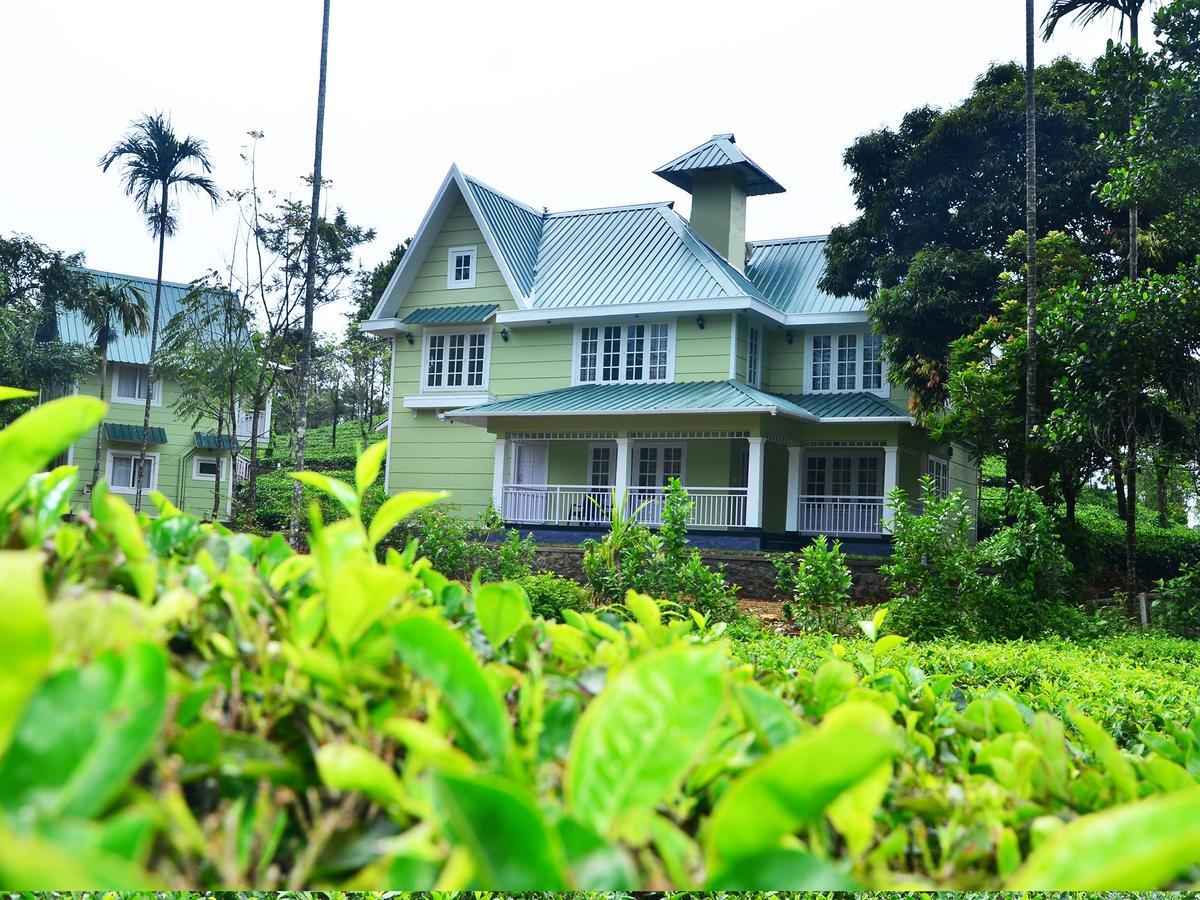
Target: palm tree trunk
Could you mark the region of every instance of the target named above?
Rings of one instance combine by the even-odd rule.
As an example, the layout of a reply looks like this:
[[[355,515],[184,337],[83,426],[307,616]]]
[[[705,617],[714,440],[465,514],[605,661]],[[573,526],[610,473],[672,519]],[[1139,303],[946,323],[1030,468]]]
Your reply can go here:
[[[158,340],[166,230],[166,223],[168,212],[168,184],[163,182],[160,201],[158,231],[159,243],[155,295],[152,315],[150,348],[147,371],[147,394],[144,407],[143,429],[140,444],[134,508],[136,512],[140,512],[143,491],[144,469],[147,451],[152,399],[155,380],[155,360]]]
[[[307,424],[309,389],[308,382],[311,364],[318,220],[322,173],[324,110],[325,106],[330,12],[330,0],[324,0],[316,124],[312,189],[307,245],[304,304],[303,348],[299,376],[299,394],[295,469],[303,471]],[[290,538],[293,548],[299,545],[299,525],[302,497],[300,481],[295,481],[293,487],[293,500],[290,527]]]
[[[99,479],[100,463],[100,457],[102,446],[102,439],[103,423],[98,423],[96,430],[93,471],[91,481],[93,491]],[[99,400],[103,403],[105,399],[105,394],[107,375],[108,351],[106,342],[100,348],[100,373]]]
[[[1026,330],[1027,347],[1026,354],[1025,441],[1024,454],[1023,483],[1027,488],[1033,483],[1033,446],[1036,423],[1036,328],[1037,306],[1037,221],[1035,63],[1035,32],[1033,0],[1026,0],[1026,69],[1025,74],[1026,114],[1026,170],[1025,174],[1027,247],[1026,284],[1027,315]]]

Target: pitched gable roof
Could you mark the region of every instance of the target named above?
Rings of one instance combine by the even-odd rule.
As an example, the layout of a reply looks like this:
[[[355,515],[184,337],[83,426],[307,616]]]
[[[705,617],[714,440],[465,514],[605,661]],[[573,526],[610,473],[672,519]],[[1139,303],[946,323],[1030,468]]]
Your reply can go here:
[[[544,215],[465,174],[464,180],[500,249],[498,256],[503,256],[522,295],[527,298],[532,291],[543,229]]]

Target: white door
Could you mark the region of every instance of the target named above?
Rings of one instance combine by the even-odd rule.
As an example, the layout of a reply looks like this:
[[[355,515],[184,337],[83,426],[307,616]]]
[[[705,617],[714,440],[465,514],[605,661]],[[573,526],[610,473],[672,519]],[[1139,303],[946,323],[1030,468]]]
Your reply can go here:
[[[517,444],[514,462],[514,479],[516,487],[510,492],[512,507],[506,517],[512,521],[534,523],[542,523],[546,521],[547,506],[548,444],[544,442],[522,442]]]
[[[649,524],[661,524],[663,500],[667,483],[673,478],[683,479],[684,445],[642,445],[637,448],[636,465],[636,484],[631,497],[632,510],[637,512],[637,520]]]

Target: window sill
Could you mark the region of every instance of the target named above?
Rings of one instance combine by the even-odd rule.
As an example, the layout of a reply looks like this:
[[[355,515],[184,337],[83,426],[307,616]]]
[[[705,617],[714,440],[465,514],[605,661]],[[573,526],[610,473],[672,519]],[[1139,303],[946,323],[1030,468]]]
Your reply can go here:
[[[426,393],[403,396],[403,407],[410,409],[450,409],[475,406],[494,401],[495,396],[485,391],[466,392]]]

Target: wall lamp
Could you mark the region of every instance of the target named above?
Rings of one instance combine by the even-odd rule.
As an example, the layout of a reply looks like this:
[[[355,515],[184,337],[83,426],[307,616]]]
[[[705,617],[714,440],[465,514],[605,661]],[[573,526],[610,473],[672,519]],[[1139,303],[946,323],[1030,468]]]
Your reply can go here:
[[[794,342],[794,334],[789,330],[786,334],[786,341],[788,345],[792,345]]]
[[[705,321],[703,315],[698,315],[696,321],[698,329],[703,330],[705,327]]]
[[[502,328],[500,334],[502,341],[507,343],[509,340],[509,330],[506,328]]]
[[[410,331],[406,333],[405,337],[406,341],[411,346],[414,342],[414,338],[413,333]]]

